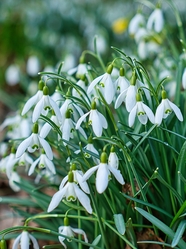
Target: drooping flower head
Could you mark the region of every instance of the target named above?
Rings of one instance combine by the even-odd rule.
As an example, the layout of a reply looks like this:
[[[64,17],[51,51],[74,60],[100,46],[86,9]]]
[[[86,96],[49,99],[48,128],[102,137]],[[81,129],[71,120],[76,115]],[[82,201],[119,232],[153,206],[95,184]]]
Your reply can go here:
[[[112,80],[111,75],[113,69],[113,65],[112,64],[108,66],[106,73],[94,79],[89,86],[87,90],[87,94],[90,94],[93,90],[95,86],[99,83],[100,89],[107,103],[110,104],[113,100],[115,93],[115,88]]]
[[[77,122],[76,127],[76,129],[80,129],[81,128],[80,126],[84,119],[89,115],[89,119],[88,124],[91,125],[94,132],[97,137],[98,135],[98,137],[102,135],[102,130],[104,129],[102,128],[107,129],[108,125],[106,120],[104,116],[97,110],[96,106],[96,102],[94,101],[92,101],[91,108],[91,110],[82,116],[80,118]]]
[[[155,123],[158,125],[160,125],[162,121],[162,119],[166,119],[172,112],[174,112],[177,118],[181,121],[183,121],[183,117],[181,112],[179,108],[167,98],[167,95],[165,90],[162,90],[162,100],[158,107],[157,108],[155,116]]]
[[[72,171],[71,170],[68,174],[68,183],[67,181],[66,185],[62,184],[61,183],[59,191],[56,192],[52,198],[47,211],[50,212],[56,208],[64,197],[68,201],[75,201],[78,199],[79,201],[86,210],[88,213],[92,213],[92,208],[90,204],[90,200],[88,196],[84,193],[74,181],[74,175]]]
[[[88,240],[85,232],[81,229],[77,228],[73,228],[69,225],[69,221],[68,217],[65,217],[64,220],[64,226],[60,226],[58,229],[58,231],[62,236],[58,236],[58,238],[61,244],[66,248],[67,248],[67,247],[64,242],[64,241],[66,238],[65,236],[64,238],[63,235],[69,237],[69,238],[67,238],[67,241],[72,241],[69,239],[72,238],[76,235],[74,234],[79,234],[83,235],[85,242],[89,243],[88,242]]]
[[[22,156],[24,152],[28,149],[29,152],[32,153],[36,151],[37,149],[42,148],[43,148],[48,158],[51,160],[53,159],[53,153],[51,148],[47,141],[38,134],[38,123],[35,123],[33,126],[33,132],[29,137],[22,141],[20,145],[18,146],[16,154],[16,158],[17,156],[18,158]]]
[[[151,109],[146,105],[142,102],[141,97],[139,93],[137,93],[136,96],[136,101],[137,101],[135,105],[131,111],[130,110],[128,122],[130,127],[133,126],[136,116],[137,116],[140,122],[145,125],[147,123],[148,119],[154,124],[154,115]]]
[[[162,31],[164,24],[164,19],[162,11],[160,8],[156,8],[151,14],[148,19],[147,24],[147,29],[149,30],[153,30],[158,33],[160,33]]]
[[[123,92],[124,91],[129,87],[130,83],[126,77],[125,76],[125,71],[123,67],[121,68],[120,69],[120,74],[118,78],[115,83],[116,84],[116,88],[119,93]]]
[[[12,249],[19,249],[17,248],[24,249],[29,249],[30,247],[30,241],[32,242],[33,246],[34,249],[39,249],[39,245],[36,239],[30,234],[26,231],[23,231],[15,240],[13,244]],[[20,243],[20,248],[19,246]]]
[[[124,184],[124,180],[123,177],[120,172],[116,167],[112,167],[107,161],[107,156],[106,152],[102,152],[101,156],[100,157],[100,164],[91,168],[84,174],[83,179],[83,180],[87,180],[95,171],[97,171],[96,176],[96,186],[97,192],[101,194],[102,193],[105,191],[108,185],[108,183],[111,178],[111,173],[112,173],[118,182],[123,185]]]

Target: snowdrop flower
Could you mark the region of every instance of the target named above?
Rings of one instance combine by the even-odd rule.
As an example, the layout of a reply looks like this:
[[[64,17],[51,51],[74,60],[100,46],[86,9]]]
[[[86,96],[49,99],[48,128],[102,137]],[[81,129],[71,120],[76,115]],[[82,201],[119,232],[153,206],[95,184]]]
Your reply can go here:
[[[127,111],[130,112],[135,105],[136,103],[137,86],[136,83],[136,74],[134,70],[132,77],[130,85],[127,89],[120,93],[116,100],[115,105],[115,109],[116,109],[123,103],[121,102],[125,102]]]
[[[22,141],[20,145],[19,145],[17,149],[16,156],[18,158],[22,156],[24,152],[28,149],[29,152],[32,153],[34,152],[41,147],[43,148],[48,158],[51,160],[53,159],[53,154],[50,146],[47,141],[43,138],[40,137],[38,133],[38,125],[36,122],[33,127],[33,132],[29,137]]]
[[[62,132],[62,138],[65,140],[69,141],[71,137],[72,140],[74,137],[73,132],[74,134],[76,124],[73,121],[70,117],[71,115],[70,110],[67,110],[65,116],[66,116],[64,122],[60,128],[60,129]],[[87,138],[87,136],[83,129],[80,127],[79,131],[85,138],[86,140]],[[65,145],[66,145],[65,141],[64,144]]]
[[[81,128],[80,126],[84,119],[89,115],[89,122],[88,120],[89,125],[92,125],[93,130],[96,136],[98,136],[98,137],[102,135],[102,128],[107,129],[108,125],[106,120],[104,116],[99,112],[97,111],[96,107],[96,103],[94,100],[91,105],[91,110],[82,116],[80,118],[77,122],[76,127],[76,129],[80,129]]]
[[[38,101],[42,98],[43,94],[43,90],[44,84],[43,80],[40,80],[38,85],[38,89],[37,93],[28,100],[25,104],[22,111],[21,115],[25,115],[37,102],[38,104]]]
[[[80,117],[84,114],[82,110],[77,104],[73,103],[73,101],[68,97],[70,94],[69,89],[66,95],[66,99],[62,105],[60,109],[60,110],[62,117],[62,124],[64,121],[66,112],[68,111],[66,110],[70,110],[71,114],[72,113],[74,121],[76,122],[79,118]]]
[[[139,93],[137,93],[136,98],[137,101],[135,106],[133,108],[129,114],[129,125],[130,127],[133,126],[136,116],[137,116],[140,122],[145,125],[147,123],[148,119],[154,124],[154,115],[151,109],[141,101],[141,97]]]
[[[158,33],[162,31],[164,24],[164,20],[162,10],[160,8],[156,8],[151,14],[148,19],[147,24],[147,29],[149,30],[153,30]]]
[[[120,68],[120,74],[118,78],[115,83],[116,84],[116,88],[119,92],[120,93],[124,91],[129,87],[130,83],[125,76],[124,68]]]
[[[90,200],[88,196],[82,191],[74,181],[73,173],[71,170],[68,175],[68,181],[66,185],[61,187],[58,192],[55,193],[49,205],[47,212],[50,212],[56,208],[64,197],[66,197],[66,200],[69,201],[76,201],[77,198],[79,201],[86,210],[87,212],[91,214],[92,213],[92,209],[90,204]]]
[[[87,90],[87,94],[90,94],[94,88],[99,82],[100,84],[102,93],[107,103],[110,104],[113,100],[115,93],[115,88],[113,82],[112,83],[111,73],[113,69],[113,65],[111,64],[108,68],[106,73],[98,77],[92,81]]]
[[[72,171],[74,180],[75,183],[78,184],[85,193],[90,194],[90,191],[88,185],[86,181],[82,181],[83,173],[81,170],[77,170],[75,162],[74,164],[73,162],[70,168],[70,171]],[[63,188],[66,183],[68,180],[68,175],[65,177],[64,177],[60,185],[59,189]]]
[[[136,34],[140,27],[144,26],[145,24],[145,20],[144,16],[140,13],[137,13],[131,20],[128,27],[129,33],[130,35],[134,36]]]
[[[86,95],[78,88],[80,87],[81,88],[86,92],[87,90],[86,82],[85,81],[86,79],[84,75],[78,80],[79,81],[75,84],[78,86],[80,86],[76,89],[78,89],[77,91],[74,87],[72,90],[72,96],[76,97],[77,98],[82,98],[82,94],[84,96]]]
[[[13,171],[13,167],[16,165],[19,160],[19,158],[16,158],[16,156],[15,152],[16,152],[14,147],[11,148],[11,153],[6,157],[6,161],[3,161],[7,163],[3,165],[3,163],[1,169],[2,171],[6,171],[6,174],[9,179],[10,179],[11,175]]]
[[[62,118],[60,110],[57,104],[56,103],[49,95],[48,87],[46,86],[44,86],[43,89],[43,95],[42,97],[36,105],[33,112],[32,119],[33,123],[35,123],[38,119],[41,114],[44,114],[45,111],[49,109],[50,109],[54,110],[54,114],[55,113],[57,117],[60,122],[62,121]]]
[[[85,232],[81,229],[76,228],[72,228],[69,224],[69,220],[68,217],[65,217],[64,220],[64,226],[60,226],[58,229],[58,231],[62,236],[58,236],[58,238],[60,242],[65,248],[66,249],[67,249],[67,247],[64,242],[64,241],[66,238],[65,236],[64,238],[63,235],[69,237],[69,238],[67,238],[67,241],[71,242],[70,238],[72,238],[73,238],[75,234],[79,234],[83,235],[85,242],[88,243],[88,240]]]
[[[83,180],[87,180],[97,169],[96,178],[96,186],[97,192],[101,194],[102,193],[105,191],[108,185],[108,183],[111,178],[111,173],[112,173],[118,182],[123,185],[125,183],[123,177],[120,172],[117,168],[113,167],[107,163],[107,154],[104,152],[102,152],[100,159],[100,164],[95,166],[91,168],[84,174],[83,179]]]
[[[9,185],[12,189],[13,190],[16,192],[20,191],[21,188],[14,182],[16,182],[20,183],[20,179],[21,181],[20,177],[17,172],[13,171],[12,172],[9,179]]]
[[[162,100],[158,107],[157,108],[155,116],[155,123],[158,125],[160,125],[162,121],[162,119],[166,119],[172,112],[174,112],[177,118],[181,121],[183,121],[183,117],[181,112],[179,108],[173,103],[169,100],[168,101],[167,95],[165,90],[163,90],[162,93]]]
[[[185,67],[182,77],[182,83],[183,89],[186,89],[186,69]]]
[[[76,77],[79,78],[83,75],[87,74],[88,72],[88,67],[84,61],[84,56],[81,56],[79,61],[79,65],[76,67],[71,69],[67,72],[69,75],[73,75],[76,71]]]
[[[46,168],[54,174],[56,174],[56,172],[55,167],[53,163],[46,155],[43,149],[42,152],[42,153],[40,157],[33,162],[29,170],[28,175],[31,175],[34,171],[34,170],[37,165],[37,163],[40,169],[45,168]]]
[[[15,240],[13,244],[13,245],[12,249],[19,249],[17,248],[25,249],[29,249],[30,247],[30,241],[32,242],[33,246],[34,249],[39,249],[39,245],[36,239],[30,234],[26,231],[23,231]],[[20,248],[19,246],[20,243]]]
[[[112,146],[110,152],[108,159],[108,164],[114,168],[118,169],[119,164],[119,160],[117,154],[116,154],[114,146]]]

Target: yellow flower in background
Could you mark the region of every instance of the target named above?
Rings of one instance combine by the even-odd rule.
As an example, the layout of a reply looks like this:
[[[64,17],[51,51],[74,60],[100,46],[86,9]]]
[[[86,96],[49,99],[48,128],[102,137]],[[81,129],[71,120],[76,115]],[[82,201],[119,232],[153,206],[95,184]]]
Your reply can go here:
[[[116,34],[120,34],[124,33],[128,26],[128,19],[124,18],[120,18],[118,19],[117,19],[113,22],[112,27],[113,32]]]

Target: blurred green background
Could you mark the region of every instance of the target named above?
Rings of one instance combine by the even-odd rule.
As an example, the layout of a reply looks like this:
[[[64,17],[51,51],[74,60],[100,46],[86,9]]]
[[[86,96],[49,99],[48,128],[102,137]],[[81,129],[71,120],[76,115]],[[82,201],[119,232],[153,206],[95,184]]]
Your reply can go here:
[[[92,1],[86,0],[8,0],[0,2],[0,99],[1,117],[7,112],[7,108],[13,110],[17,109],[19,101],[22,100],[29,87],[34,92],[37,85],[33,83],[39,81],[38,71],[55,70],[61,61],[65,61],[64,70],[67,70],[77,65],[82,51],[86,49],[93,50],[93,41],[96,34],[97,40],[98,48],[102,56],[108,60],[108,56],[112,53],[110,46],[112,45],[121,49],[124,49],[127,54],[132,54],[136,52],[135,43],[129,36],[127,29],[128,22],[136,13],[139,8],[147,16],[152,12],[153,4],[156,5],[159,1],[143,1],[119,0],[114,1],[104,0],[101,1],[97,0]],[[162,7],[165,14],[165,19],[168,25],[172,25],[173,34],[176,35],[175,19],[169,5],[169,1],[164,1]],[[185,11],[186,7],[185,0],[177,0],[173,2],[178,6],[184,24],[185,22]]]

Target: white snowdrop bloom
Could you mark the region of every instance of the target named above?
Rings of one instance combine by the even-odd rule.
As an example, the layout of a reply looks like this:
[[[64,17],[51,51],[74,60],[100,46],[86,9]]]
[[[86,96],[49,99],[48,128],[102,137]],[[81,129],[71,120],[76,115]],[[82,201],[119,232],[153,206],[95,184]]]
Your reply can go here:
[[[15,113],[15,115],[8,116],[3,122],[0,126],[0,131],[1,131],[5,128],[9,126],[16,125],[14,124],[20,123],[21,119],[21,116],[17,113]]]
[[[86,181],[82,181],[83,176],[83,172],[81,170],[77,170],[75,162],[74,164],[73,162],[70,168],[71,172],[72,170],[74,182],[77,184],[79,184],[79,185],[84,192],[88,194],[90,194],[90,191],[88,185]],[[67,176],[63,178],[59,187],[59,189],[63,188],[66,183],[68,180],[68,174]]]
[[[113,69],[113,65],[111,64],[108,68],[106,73],[94,79],[89,86],[87,90],[87,94],[89,95],[94,89],[94,88],[99,82],[100,88],[100,89],[107,103],[110,104],[112,102],[115,95],[115,87],[111,77],[111,73]]]
[[[17,248],[24,249],[29,249],[30,247],[30,241],[32,242],[33,246],[34,249],[39,249],[39,245],[36,239],[30,234],[26,231],[23,231],[15,240],[13,244],[12,249],[19,249]],[[20,248],[19,246],[20,243]]]
[[[56,208],[64,197],[68,201],[75,201],[78,199],[79,201],[82,205],[87,211],[88,213],[92,213],[92,209],[90,204],[90,200],[88,196],[82,191],[74,181],[73,176],[73,172],[70,171],[68,175],[68,180],[67,184],[57,191],[52,198],[48,208],[47,212],[50,212]]]
[[[20,80],[20,70],[18,66],[16,65],[10,65],[6,70],[5,74],[5,78],[8,85],[12,86],[18,84]]]
[[[147,24],[147,29],[149,30],[153,30],[158,33],[162,31],[164,24],[164,19],[162,11],[160,8],[156,8],[151,14],[148,19]]]
[[[25,104],[22,111],[21,115],[25,115],[33,106],[37,104],[42,97],[43,96],[43,92],[44,82],[41,80],[40,80],[38,85],[38,89],[37,93],[28,100]]]
[[[24,152],[22,156],[19,158],[18,165],[21,166],[25,166],[26,168],[26,172],[28,168],[33,162],[33,160],[31,156],[28,156],[30,155],[26,152]]]
[[[28,175],[31,175],[34,171],[36,166],[38,165],[39,169],[47,168],[50,171],[54,174],[56,174],[56,172],[55,167],[52,161],[52,160],[49,159],[46,155],[44,151],[42,151],[42,153],[39,158],[34,161],[31,166],[29,170]]]
[[[7,163],[4,165],[2,165],[1,169],[2,171],[6,171],[6,174],[9,179],[10,179],[11,175],[13,171],[14,166],[16,165],[19,160],[19,158],[16,158],[15,149],[13,146],[11,149],[11,153],[6,157],[6,161],[3,161]]]
[[[56,90],[51,96],[51,97],[54,101],[54,103],[55,101],[57,105],[60,106],[62,101],[63,101],[63,97],[62,96],[57,90],[56,88]]]
[[[28,74],[28,75],[33,76],[31,77],[37,76],[38,73],[40,69],[40,63],[38,57],[34,55],[33,55],[29,57],[27,61],[26,70]]]
[[[162,100],[158,107],[157,108],[155,116],[155,123],[158,125],[160,125],[162,121],[162,119],[166,119],[172,112],[174,112],[177,118],[181,121],[183,121],[183,117],[181,112],[179,108],[173,103],[169,100],[168,99],[166,95],[166,91],[164,89],[162,92]]]
[[[126,77],[123,75],[125,75],[124,68],[120,68],[120,74],[118,78],[115,82],[116,88],[119,93],[123,92],[124,91],[129,87],[130,83]]]
[[[96,103],[94,100],[91,105],[91,110],[82,116],[80,118],[77,122],[76,127],[76,129],[80,129],[81,128],[80,126],[84,119],[89,115],[89,122],[88,120],[89,125],[92,125],[92,128],[96,136],[98,136],[98,137],[102,135],[102,130],[104,129],[102,128],[107,129],[108,125],[106,120],[104,116],[99,112],[97,111],[96,107]]]
[[[129,86],[127,89],[120,93],[116,100],[115,105],[115,109],[116,109],[123,103],[121,102],[125,102],[126,108],[129,113],[135,105],[136,103],[136,96],[137,92],[136,77],[135,72],[133,72],[133,73],[130,85]]]
[[[141,60],[143,60],[147,59],[148,55],[147,45],[145,40],[141,40],[140,42],[139,40],[137,51],[138,51],[138,55]]]
[[[53,159],[53,153],[51,148],[47,141],[43,138],[40,137],[38,133],[38,125],[36,122],[33,127],[33,132],[29,137],[22,141],[20,145],[18,146],[16,154],[16,158],[17,156],[18,158],[22,156],[24,152],[28,149],[29,152],[32,153],[36,151],[37,149],[42,148],[43,148],[48,158],[51,160]]]
[[[182,75],[182,83],[183,89],[186,89],[186,68],[185,68]]]
[[[76,125],[74,121],[70,118],[71,114],[69,110],[67,110],[65,116],[66,116],[64,121],[60,128],[60,129],[62,132],[62,137],[63,139],[68,141],[73,138],[74,138],[75,127]],[[87,138],[87,136],[83,129],[80,127],[79,131],[85,138],[86,140]],[[66,145],[65,141],[64,144],[65,145]]]
[[[51,125],[50,124],[46,122],[42,127],[40,131],[40,135],[43,139],[44,138],[48,135],[51,130],[52,129],[53,129]],[[59,128],[61,125],[61,124],[56,115],[54,114],[53,114],[50,119],[53,123],[54,122]]]
[[[116,154],[114,146],[112,146],[110,152],[108,159],[108,164],[114,168],[118,169],[119,164],[119,160],[117,154]]]
[[[16,192],[20,191],[21,188],[14,182],[16,182],[20,183],[21,178],[20,177],[17,172],[13,171],[12,172],[9,179],[9,185],[13,191],[14,190]]]
[[[60,110],[58,106],[54,100],[48,95],[48,87],[46,86],[44,86],[43,91],[43,95],[42,97],[36,105],[33,112],[32,116],[32,120],[34,124],[37,121],[41,114],[44,114],[45,111],[49,109],[49,110],[52,109],[60,122],[62,121],[62,118]]]
[[[128,122],[130,127],[134,124],[136,116],[137,116],[140,122],[144,125],[147,123],[148,119],[154,124],[155,120],[154,115],[151,109],[141,101],[141,98],[139,93],[137,93],[136,97],[137,101],[135,106],[133,108],[129,114]]]
[[[145,20],[144,16],[140,13],[137,13],[131,20],[129,24],[128,29],[130,35],[135,36],[135,35],[139,29],[141,27],[145,25]]]
[[[101,194],[102,193],[105,191],[108,185],[108,183],[111,178],[111,173],[112,173],[118,182],[123,185],[125,183],[123,177],[120,172],[117,168],[113,167],[107,163],[107,154],[104,152],[102,152],[100,159],[100,164],[95,166],[91,168],[84,174],[83,179],[84,180],[86,181],[95,171],[97,171],[96,176],[96,186],[97,192]]]
[[[81,229],[77,228],[73,228],[69,225],[69,221],[68,217],[65,217],[64,220],[64,226],[60,226],[58,229],[58,233],[61,233],[59,234],[64,235],[68,237],[70,237],[66,240],[70,242],[71,241],[70,238],[73,238],[75,234],[78,234],[83,235],[85,242],[88,243],[88,240],[85,232]],[[67,247],[64,242],[64,241],[66,238],[62,236],[58,236],[58,238],[60,242],[65,248],[66,249],[67,249]]]
[[[145,38],[149,36],[149,32],[144,28],[139,28],[139,29],[136,33],[134,38],[135,38],[136,43],[138,44],[141,42],[139,41],[144,41],[145,43]]]
[[[84,114],[81,108],[70,99],[68,98],[68,94],[67,92],[67,97],[63,104],[62,105],[60,109],[60,110],[62,117],[62,124],[64,121],[66,112],[68,111],[66,110],[70,110],[71,114],[72,113],[74,121],[76,122],[79,118],[80,117]]]
[[[74,74],[75,73],[76,73],[76,77],[79,78],[81,78],[81,76],[87,74],[88,72],[88,66],[85,62],[85,60],[84,55],[81,55],[80,57],[78,66],[67,71],[69,72],[66,72],[70,75]]]
[[[85,81],[85,77],[81,77],[81,80],[80,78],[76,84],[76,85],[80,87],[86,92],[87,90],[86,82]],[[79,88],[76,89],[78,89],[77,91],[74,87],[72,90],[72,96],[73,96],[77,98],[82,98],[81,94],[82,95],[85,97],[88,97],[86,96],[85,95]]]

